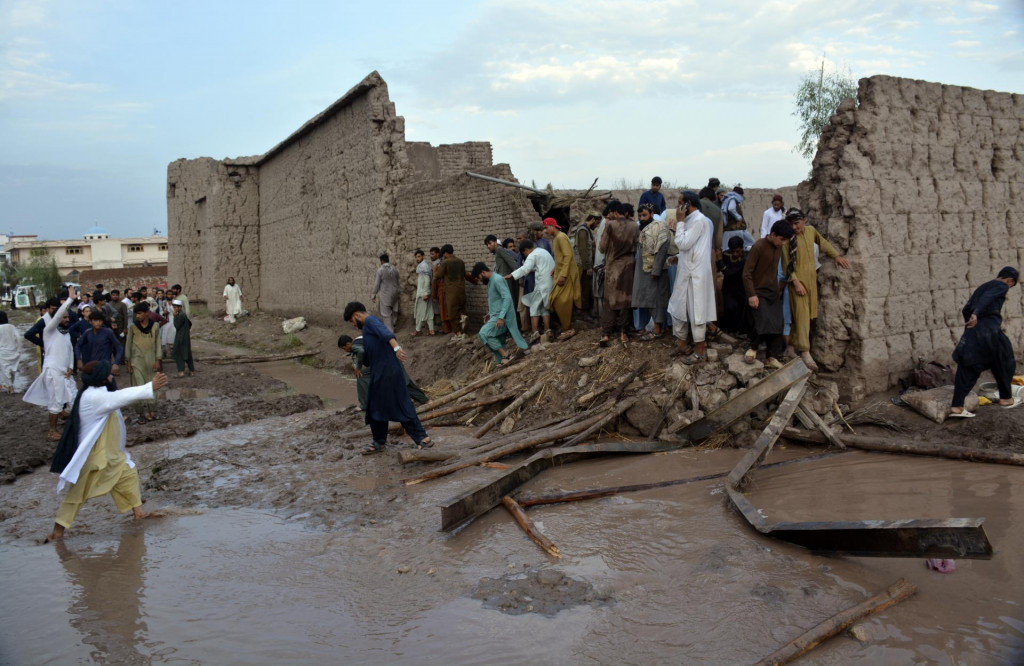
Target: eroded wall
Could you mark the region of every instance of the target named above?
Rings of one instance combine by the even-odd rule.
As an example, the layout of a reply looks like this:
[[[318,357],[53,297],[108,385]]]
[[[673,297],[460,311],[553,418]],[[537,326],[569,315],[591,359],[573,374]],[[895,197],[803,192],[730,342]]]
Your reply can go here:
[[[895,384],[918,360],[951,362],[951,353],[962,331],[961,309],[972,291],[1006,265],[1024,264],[1024,223],[1019,210],[1024,201],[1024,96],[883,76],[861,79],[857,105],[850,99],[842,105],[821,138],[810,181],[801,184],[798,195],[812,222],[847,254],[853,265],[852,271],[841,271],[826,261],[820,274],[821,303],[814,351],[819,363],[849,380],[842,383],[853,398]],[[1004,328],[1019,354],[1024,347],[1024,315],[1020,288],[1012,290],[1004,308]]]

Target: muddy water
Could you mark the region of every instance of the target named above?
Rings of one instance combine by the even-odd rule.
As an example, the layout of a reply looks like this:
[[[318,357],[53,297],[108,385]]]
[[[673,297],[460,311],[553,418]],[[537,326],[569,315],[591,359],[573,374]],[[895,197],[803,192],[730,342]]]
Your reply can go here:
[[[357,399],[355,379],[350,376],[314,369],[289,360],[253,364],[253,367],[263,374],[285,382],[297,392],[316,395],[322,399],[326,408],[340,408],[355,404]]]
[[[565,555],[556,562],[539,551],[502,510],[492,512],[452,537],[437,532],[439,503],[501,472],[474,468],[449,480],[411,487],[394,519],[326,533],[258,511],[217,509],[198,515],[179,515],[136,524],[112,518],[93,520],[61,549],[34,545],[25,535],[0,542],[0,661],[14,663],[101,661],[109,663],[193,662],[204,663],[523,663],[750,663],[836,611],[860,601],[902,576],[920,586],[919,595],[865,622],[868,643],[841,636],[817,649],[804,663],[1020,663],[1024,656],[1024,590],[1020,552],[1024,539],[1024,469],[855,453],[844,457],[772,470],[759,475],[754,499],[774,511],[834,516],[833,511],[857,513],[854,481],[880,493],[896,491],[891,502],[876,500],[863,510],[899,513],[901,506],[931,507],[935,515],[982,516],[998,553],[992,561],[962,562],[951,577],[929,572],[919,560],[823,558],[755,534],[728,505],[716,481],[530,510],[532,517]],[[537,492],[672,479],[731,468],[739,452],[726,450],[598,460],[573,464],[546,472],[527,487]],[[517,575],[549,567],[592,586],[609,605],[577,605],[550,618],[534,613],[511,615],[488,609],[469,595],[481,578]],[[18,490],[41,504],[52,481],[34,474],[0,490]],[[934,501],[898,490],[904,478]],[[799,449],[774,453],[772,460],[805,452]]]

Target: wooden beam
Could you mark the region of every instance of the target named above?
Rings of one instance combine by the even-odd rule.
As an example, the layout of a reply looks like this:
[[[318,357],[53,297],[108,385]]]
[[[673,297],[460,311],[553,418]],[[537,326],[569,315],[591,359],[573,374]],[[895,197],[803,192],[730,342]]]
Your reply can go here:
[[[975,462],[1016,465],[1024,465],[1024,454],[995,450],[983,449],[931,442],[920,442],[901,438],[879,437],[859,435],[844,435],[843,440],[849,447],[869,451],[884,452],[900,454],[929,456]],[[812,443],[828,443],[820,433],[792,428],[785,428],[782,436],[791,440]]]

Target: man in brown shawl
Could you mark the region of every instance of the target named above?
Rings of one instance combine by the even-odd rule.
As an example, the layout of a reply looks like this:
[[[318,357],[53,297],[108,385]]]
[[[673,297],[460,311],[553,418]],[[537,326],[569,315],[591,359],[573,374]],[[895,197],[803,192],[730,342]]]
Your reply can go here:
[[[622,203],[612,200],[606,207],[603,214],[606,219],[606,224],[600,240],[599,250],[605,255],[605,273],[602,318],[603,335],[600,346],[607,346],[611,335],[618,331],[622,343],[628,341],[627,332],[632,314],[631,303],[635,262],[634,251],[640,229],[635,222],[622,216]]]
[[[465,285],[466,271],[464,262],[454,255],[454,247],[450,244],[445,244],[441,249],[443,259],[434,278],[435,282],[443,280],[443,305],[446,315],[450,321],[455,339],[462,339],[464,335],[463,331],[466,319],[466,294]]]

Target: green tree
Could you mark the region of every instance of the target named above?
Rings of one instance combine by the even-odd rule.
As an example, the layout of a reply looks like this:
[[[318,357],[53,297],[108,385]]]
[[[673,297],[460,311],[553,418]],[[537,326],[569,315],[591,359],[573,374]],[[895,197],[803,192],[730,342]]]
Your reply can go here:
[[[27,263],[19,267],[15,274],[16,284],[30,284],[37,286],[37,293],[41,292],[45,297],[56,296],[60,291],[63,281],[53,257],[46,255],[41,256],[32,256]]]
[[[820,70],[811,71],[803,76],[795,94],[795,110],[793,114],[799,119],[800,141],[794,149],[804,157],[811,160],[816,152],[820,135],[841,103],[848,98],[856,98],[858,88],[857,81],[849,71],[835,71],[826,73],[824,58]]]

